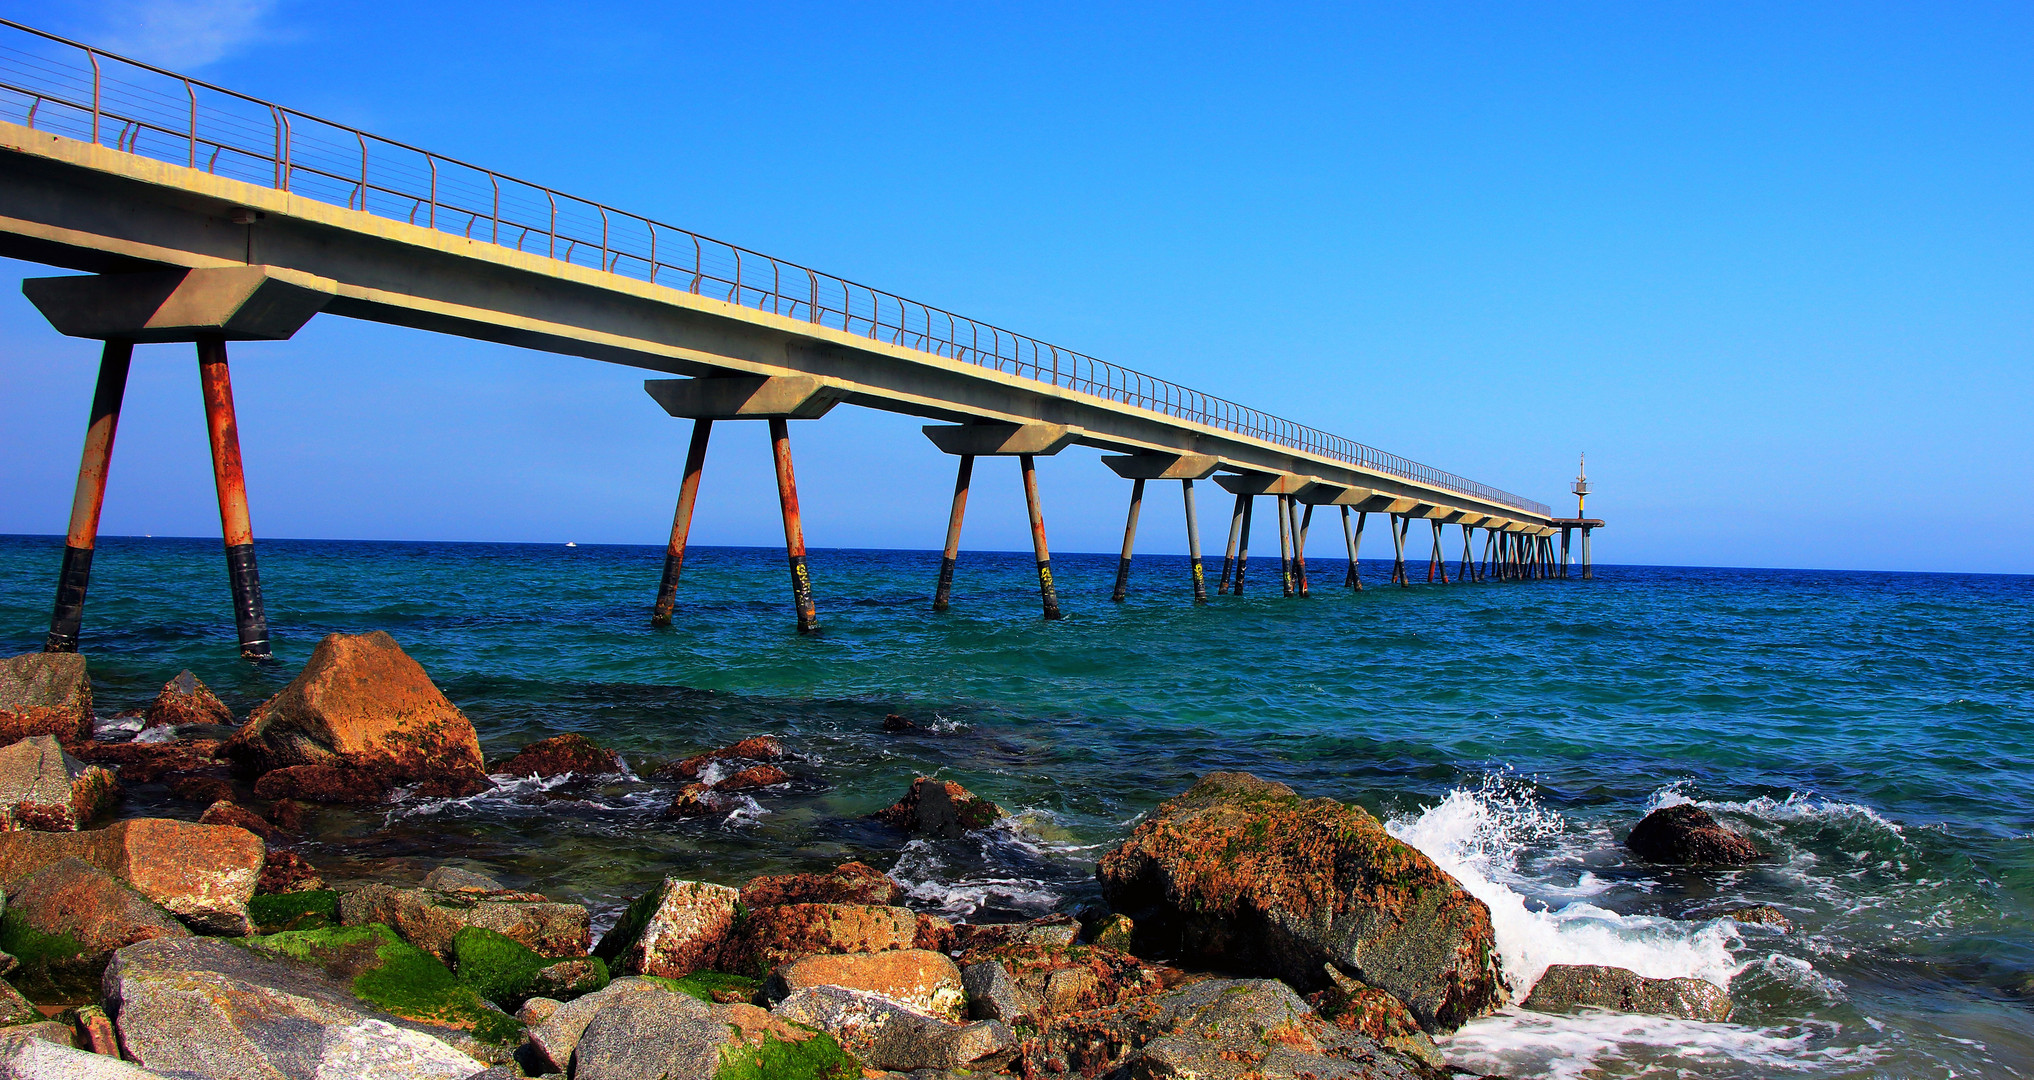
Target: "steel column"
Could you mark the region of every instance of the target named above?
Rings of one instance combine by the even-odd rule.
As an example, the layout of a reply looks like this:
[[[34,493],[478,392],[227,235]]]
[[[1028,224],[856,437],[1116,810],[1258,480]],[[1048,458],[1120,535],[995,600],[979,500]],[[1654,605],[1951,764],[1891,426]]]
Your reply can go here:
[[[80,463],[54,607],[44,652],[67,653],[76,652],[112,450],[131,360],[132,342],[110,339],[104,342]]]
[[[1569,577],[1569,571],[1571,560],[1571,538],[1572,528],[1564,525],[1561,532],[1560,561],[1560,577],[1565,580]]]
[[[1194,601],[1198,604],[1206,603],[1207,599],[1193,484],[1193,479],[1182,479],[1182,487]]]
[[[1405,542],[1411,520],[1392,513],[1389,527],[1393,538],[1394,548],[1394,567],[1392,577],[1392,582],[1403,587],[1409,587],[1409,576],[1407,572],[1405,558]]]
[[[1348,565],[1345,577],[1345,585],[1356,591],[1362,591],[1363,587],[1360,575],[1360,546],[1363,529],[1367,519],[1367,512],[1358,511],[1353,535],[1349,527],[1349,510],[1345,505],[1342,509],[1346,544],[1348,548]]]
[[[1049,564],[1050,556],[1043,521],[1035,473],[1034,458],[1032,454],[1024,454],[1019,457],[1040,585],[1040,592],[1043,608],[1043,617],[1049,620],[1056,620],[1062,617],[1059,607]]]
[[[1254,512],[1254,498],[1246,495],[1238,497],[1242,504],[1241,532],[1237,552],[1233,590],[1235,595],[1242,595],[1244,591],[1245,572],[1247,567],[1248,547]]]
[[[935,612],[947,610],[950,604],[951,587],[957,562],[958,550],[975,457],[974,455],[960,455],[945,543],[932,607]]]
[[[1230,592],[1241,530],[1246,515],[1249,496],[1242,494],[1237,494],[1235,501],[1222,570],[1217,593],[1226,594]]]
[[[695,420],[676,506],[661,579],[651,619],[652,626],[669,626],[675,605],[675,593],[680,580],[688,542],[690,526],[713,421],[703,418]]]
[[[1475,580],[1474,563],[1474,558],[1472,550],[1472,535],[1475,527],[1463,523],[1462,527],[1462,537],[1464,545],[1462,558],[1458,571],[1458,582],[1463,583],[1471,583]]]
[[[1145,486],[1144,478],[1135,478],[1133,482],[1133,487],[1117,574],[1112,595],[1112,601],[1120,602],[1125,599],[1136,533]]]
[[[806,550],[788,435],[788,421],[779,417],[772,417],[768,421],[785,534],[787,555],[798,632],[804,634],[816,632],[819,628],[806,560]]]
[[[1289,496],[1281,494],[1275,497],[1275,510],[1278,516],[1282,587],[1282,595],[1288,597],[1294,596],[1295,592],[1292,558],[1292,524],[1289,511]]]
[[[1591,528],[1586,525],[1581,527],[1582,539],[1582,579],[1587,580],[1593,579],[1593,566],[1591,554]]]
[[[1306,598],[1311,594],[1307,577],[1304,551],[1314,506],[1307,503],[1295,531],[1294,555],[1295,571],[1299,597]]]
[[[258,576],[225,342],[221,337],[208,335],[197,338],[197,352],[222,525],[222,531],[241,654],[244,659],[271,659],[272,655]]]

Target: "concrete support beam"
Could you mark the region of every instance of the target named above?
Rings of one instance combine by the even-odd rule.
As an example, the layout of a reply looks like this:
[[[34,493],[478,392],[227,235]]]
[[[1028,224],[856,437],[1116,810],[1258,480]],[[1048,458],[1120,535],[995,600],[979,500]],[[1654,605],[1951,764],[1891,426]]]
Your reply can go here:
[[[1314,481],[1310,478],[1290,473],[1253,473],[1220,474],[1213,477],[1220,486],[1233,494],[1244,495],[1292,495]]]
[[[1353,508],[1366,512],[1385,513],[1397,515],[1403,515],[1422,505],[1418,499],[1399,497],[1387,494],[1380,494]]]
[[[266,266],[228,267],[25,279],[22,291],[58,332],[74,337],[124,340],[140,343],[191,342],[203,336],[221,340],[288,340],[332,299],[338,283],[298,271]]]
[[[1379,494],[1375,489],[1364,487],[1355,487],[1321,481],[1314,481],[1304,485],[1295,495],[1305,505],[1327,505],[1351,507],[1363,506]]]
[[[1132,455],[1104,455],[1101,461],[1123,479],[1140,480],[1178,479],[1183,480],[1205,479],[1213,474],[1219,463],[1213,455],[1190,454],[1165,454],[1148,453]]]
[[[701,420],[765,419],[816,419],[825,415],[845,394],[840,388],[814,376],[735,376],[685,379],[645,380],[645,391],[673,417]]]
[[[989,456],[1048,456],[1056,454],[1073,442],[1075,435],[1069,426],[1056,424],[1026,424],[982,423],[953,426],[943,425],[927,425],[923,429],[927,437],[943,452],[956,455]]]

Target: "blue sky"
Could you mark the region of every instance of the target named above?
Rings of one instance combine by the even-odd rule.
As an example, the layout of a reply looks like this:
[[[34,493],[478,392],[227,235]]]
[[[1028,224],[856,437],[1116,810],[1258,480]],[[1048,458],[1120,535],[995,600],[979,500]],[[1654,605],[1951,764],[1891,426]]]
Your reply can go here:
[[[2034,572],[2033,415],[2034,155],[2028,52],[2034,9],[2012,5],[786,5],[410,3],[398,9],[267,0],[0,1],[0,12],[232,87],[867,282],[1261,407],[1557,505],[1587,449],[1604,562]],[[234,371],[256,532],[273,536],[661,543],[687,434],[642,394],[640,371],[323,316],[291,342],[236,346]],[[812,545],[936,548],[953,469],[906,418],[848,408],[792,429]],[[0,263],[2,532],[60,533],[67,513],[97,349],[51,332],[11,284],[45,269]],[[139,350],[106,500],[105,532],[218,535],[190,347],[148,346]],[[780,543],[762,425],[725,425],[717,432],[694,535],[700,543]],[[1059,550],[1113,550],[1128,489],[1083,449],[1041,464],[1049,532]],[[965,546],[1021,550],[1027,543],[1014,464],[983,463]],[[1153,495],[1140,548],[1183,551],[1176,493]],[[1219,538],[1222,508],[1209,491],[1203,524]]]

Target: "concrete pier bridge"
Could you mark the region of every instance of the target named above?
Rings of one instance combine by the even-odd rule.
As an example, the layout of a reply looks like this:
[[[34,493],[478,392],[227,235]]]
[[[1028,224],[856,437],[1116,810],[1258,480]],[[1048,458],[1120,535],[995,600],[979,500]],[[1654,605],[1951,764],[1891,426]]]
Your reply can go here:
[[[1363,528],[1373,513],[1387,521],[1397,585],[1412,583],[1415,522],[1429,525],[1428,581],[1567,577],[1572,533],[1581,532],[1584,578],[1592,518],[1557,519],[1547,505],[1341,437],[1002,328],[1,20],[0,24],[0,255],[84,273],[24,281],[24,292],[61,333],[104,342],[47,649],[76,649],[99,514],[133,344],[196,343],[241,652],[257,659],[269,651],[229,377],[228,341],[287,339],[317,314],[338,315],[624,364],[673,377],[645,381],[654,403],[694,424],[653,622],[671,619],[707,443],[716,421],[763,420],[771,430],[798,628],[818,627],[798,508],[788,421],[817,419],[842,402],[927,418],[930,440],[959,463],[933,608],[948,606],[975,458],[1016,457],[1027,498],[1045,617],[1059,616],[1033,459],[1076,445],[1094,447],[1133,488],[1114,597],[1126,595],[1131,551],[1147,481],[1180,480],[1196,602],[1207,601],[1193,483],[1211,478],[1235,499],[1216,594],[1244,592],[1257,498],[1275,499],[1283,593],[1306,596],[1305,546],[1316,507],[1339,509],[1352,589]],[[1453,579],[1443,525],[1459,527],[1462,550]]]

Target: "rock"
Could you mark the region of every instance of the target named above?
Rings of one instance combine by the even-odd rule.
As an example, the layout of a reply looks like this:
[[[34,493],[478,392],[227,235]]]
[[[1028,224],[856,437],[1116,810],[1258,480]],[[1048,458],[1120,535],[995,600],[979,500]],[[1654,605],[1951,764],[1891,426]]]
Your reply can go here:
[[[24,1022],[0,1026],[0,1039],[11,1037],[23,1037],[36,1039],[65,1047],[75,1047],[74,1031],[71,1025],[55,1020],[42,1019],[29,1022]],[[42,1016],[38,1010],[35,1015]]]
[[[205,1077],[344,1077],[361,1080],[467,1080],[480,1074],[484,1066],[446,1041],[456,1033],[401,1019],[365,1004],[341,983],[309,966],[277,960],[217,939],[157,939],[129,946],[117,952],[104,978],[104,994],[128,1056],[144,1067],[166,1071],[183,1069]]]
[[[735,889],[715,884],[667,878],[631,903],[593,952],[615,971],[675,978],[717,965],[735,921],[739,893]]]
[[[208,805],[222,801],[231,801],[235,794],[232,785],[225,779],[219,776],[199,774],[182,774],[169,781],[169,791],[172,796],[180,800]]]
[[[260,775],[254,786],[254,794],[262,799],[287,800],[336,805],[373,805],[387,801],[392,789],[390,782],[377,771],[329,765],[304,765],[280,768]]]
[[[1213,773],[1155,811],[1097,867],[1110,906],[1134,914],[1141,943],[1214,966],[1275,975],[1300,988],[1321,988],[1326,962],[1401,998],[1428,1031],[1449,1031],[1506,1003],[1488,908],[1423,854],[1393,837],[1368,812],[1327,799],[1301,799],[1290,788],[1240,773]]]
[[[917,730],[921,727],[913,721],[901,714],[890,713],[885,716],[882,723],[882,730],[886,732],[895,733]]]
[[[946,921],[898,907],[844,904],[787,904],[753,910],[729,938],[721,961],[721,969],[761,977],[787,963],[816,954],[868,953],[896,949],[929,949],[943,952],[952,940],[953,928]]]
[[[1764,853],[1749,839],[1722,826],[1702,808],[1692,803],[1682,803],[1653,811],[1634,827],[1625,844],[1635,855],[1655,863],[1703,866],[1729,866],[1742,865],[1763,857]]]
[[[210,825],[224,825],[238,827],[262,837],[265,841],[275,839],[281,832],[259,815],[229,800],[221,800],[211,804],[199,819],[200,823]]]
[[[76,1028],[84,1044],[81,1048],[90,1050],[95,1053],[117,1058],[122,1056],[119,1046],[117,1032],[110,1017],[102,1008],[95,1004],[78,1007],[76,1011]]]
[[[421,883],[422,888],[432,891],[482,896],[504,893],[508,891],[497,879],[487,874],[450,866],[439,866],[427,873]]]
[[[78,859],[68,858],[52,863],[26,878],[15,888],[7,912],[0,919],[5,938],[20,963],[11,979],[35,1000],[53,1003],[92,1001],[97,995],[100,977],[114,952],[125,945],[160,937],[188,937],[191,932],[156,905],[108,873]]]
[[[664,812],[664,816],[670,818],[692,818],[709,816],[727,812],[739,805],[739,801],[716,792],[707,785],[700,783],[690,783],[680,789]]]
[[[78,757],[88,762],[115,767],[121,780],[132,783],[152,783],[165,777],[220,768],[223,764],[214,757],[221,744],[217,740],[199,739],[164,742],[85,743],[72,748]]]
[[[378,631],[359,635],[332,634],[319,643],[303,671],[279,693],[255,709],[247,725],[226,744],[226,752],[249,771],[260,774],[297,766],[333,766],[373,774],[395,784],[415,784],[431,795],[468,795],[488,788],[476,733],[467,718],[443,696],[418,664],[386,633]],[[307,797],[304,792],[262,797]]]
[[[1704,980],[1689,977],[1660,979],[1647,978],[1623,968],[1592,965],[1553,965],[1548,968],[1521,1006],[1526,1009],[1550,1013],[1568,1013],[1587,1006],[1619,1012],[1672,1016],[1686,1019],[1721,1022],[1727,1019],[1733,1005],[1725,990]]]
[[[624,994],[598,1010],[584,1027],[572,1056],[573,1080],[713,1080],[720,1067],[722,1052],[733,1036],[729,1026],[715,1015],[714,1007],[682,993],[662,992]]]
[[[624,769],[620,756],[613,751],[599,747],[583,736],[576,734],[566,734],[529,744],[512,757],[496,765],[494,773],[513,776],[550,778],[570,774],[581,778],[622,773]]]
[[[112,772],[100,766],[88,765],[67,753],[54,736],[45,734],[20,739],[0,749],[0,830],[30,829],[48,831],[74,831],[111,806],[118,789]]]
[[[699,781],[709,767],[722,762],[773,762],[783,760],[789,756],[775,737],[767,735],[749,737],[731,745],[699,754],[661,767],[653,772],[652,779]]]
[[[257,885],[257,894],[282,894],[321,891],[325,888],[325,883],[312,864],[297,852],[279,849],[269,851]]]
[[[596,957],[558,961],[545,966],[534,974],[529,987],[530,993],[550,999],[567,1000],[600,990],[610,983],[611,978],[604,961]]]
[[[1007,1010],[999,1007],[995,1016],[977,1016],[1012,1021],[1027,1017],[1043,1023],[1058,1014],[1114,1005],[1128,999],[1155,994],[1186,979],[1185,973],[1146,963],[1119,951],[1102,946],[1076,944],[1072,936],[1078,925],[1065,916],[1053,916],[1027,923],[964,927],[957,935],[955,955],[964,972],[984,964],[1003,970],[1020,994]],[[976,979],[990,979],[995,976],[982,972]]]
[[[7,1080],[207,1080],[196,1073],[180,1071],[174,1074],[155,1072],[118,1059],[79,1049],[44,1037],[42,1032],[32,1033],[17,1030],[0,1033],[0,1078]]]
[[[763,764],[748,768],[727,777],[714,785],[714,790],[729,793],[758,789],[791,782],[791,775],[777,765]]]
[[[549,958],[584,957],[590,942],[589,915],[583,905],[515,900],[477,900],[465,895],[421,889],[399,889],[378,882],[340,897],[341,923],[346,926],[388,925],[407,941],[447,962],[454,957],[453,939],[466,926],[493,930]]]
[[[496,931],[470,926],[460,930],[453,939],[454,968],[460,980],[473,988],[481,997],[506,1010],[515,1008],[533,995],[565,1000],[595,991],[609,984],[607,965],[598,958],[583,958],[555,961]]]
[[[249,901],[249,915],[261,933],[273,933],[288,930],[320,929],[337,925],[339,919],[338,894],[334,891],[320,889],[278,894],[259,893]]]
[[[93,720],[91,688],[84,656],[73,653],[30,653],[0,660],[0,743],[9,743],[37,735],[52,735],[68,748],[91,740]]]
[[[963,988],[967,998],[968,1016],[975,1020],[999,1020],[1009,1024],[1034,1024],[1043,1009],[1043,1002],[1039,996],[1017,982],[1004,964],[994,961],[978,961],[961,968]]]
[[[538,1059],[538,1066],[561,1072],[569,1067],[576,1047],[588,1024],[603,1009],[626,996],[647,993],[673,993],[652,980],[638,977],[616,978],[604,989],[569,1002],[553,1003],[554,1007],[539,1007],[543,1015],[528,1031],[529,1042]]]
[[[78,858],[116,877],[195,928],[208,933],[243,935],[253,929],[246,910],[265,863],[265,844],[244,829],[157,818],[120,820],[103,829],[72,833],[0,832],[0,889],[11,892],[32,873],[63,858]]]
[[[1725,917],[1742,924],[1764,925],[1781,933],[1791,933],[1793,925],[1779,909],[1771,905],[1756,905],[1737,909],[1723,913]]]
[[[45,1018],[35,1005],[9,982],[0,981],[0,1025],[17,1026],[39,1022]]]
[[[882,996],[833,986],[806,987],[787,997],[772,1011],[775,1016],[824,1031],[869,1067],[905,1071],[920,1069],[992,1071],[1016,1051],[1016,1039],[1009,1026],[994,1020],[955,1025],[918,1012]]]
[[[565,1003],[559,1000],[540,996],[528,998],[515,1014],[517,1019],[530,1028],[536,1028],[558,1012]]]
[[[1115,912],[1102,919],[1095,929],[1091,941],[1093,945],[1125,952],[1130,951],[1133,942],[1135,925],[1130,917]]]
[[[966,1014],[967,994],[963,988],[960,970],[946,955],[928,950],[907,949],[868,953],[808,956],[779,967],[768,979],[763,992],[773,1001],[780,1001],[800,989],[816,986],[835,986],[878,995],[932,1016],[958,1021]]]
[[[522,1041],[523,1029],[510,1015],[488,1002],[429,953],[399,938],[389,927],[377,925],[282,932],[248,939],[247,947],[262,954],[307,963],[372,1007],[411,1021],[469,1032],[475,1041],[495,1046],[512,1046]]]
[[[904,831],[951,839],[988,826],[1008,815],[1002,808],[973,794],[957,783],[921,777],[914,780],[909,790],[898,802],[874,815],[878,820]]]
[[[1388,992],[1364,985],[1329,965],[1324,965],[1331,987],[1308,997],[1307,1002],[1323,1020],[1373,1039],[1435,1070],[1446,1068],[1444,1057],[1404,1004]]]
[[[275,801],[269,808],[268,818],[278,828],[290,834],[302,833],[305,823],[305,813],[300,803],[290,798],[283,798]]]
[[[195,724],[232,726],[235,722],[232,713],[192,672],[185,670],[166,683],[146,711],[146,727],[172,727]]]
[[[741,890],[740,901],[751,909],[791,903],[839,903],[889,906],[903,900],[904,892],[901,886],[886,874],[859,862],[848,862],[829,872],[765,876],[754,878]]]

